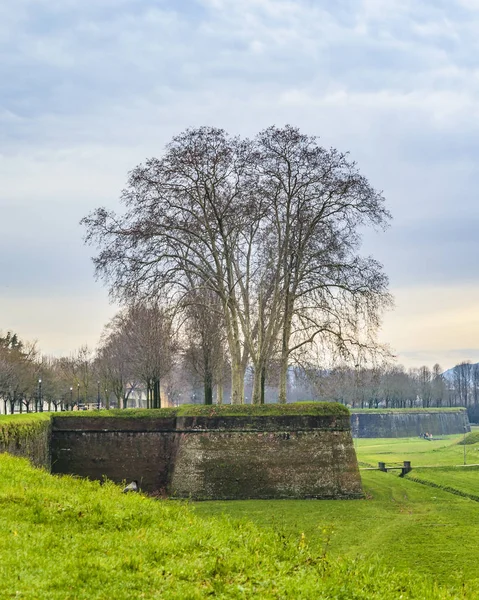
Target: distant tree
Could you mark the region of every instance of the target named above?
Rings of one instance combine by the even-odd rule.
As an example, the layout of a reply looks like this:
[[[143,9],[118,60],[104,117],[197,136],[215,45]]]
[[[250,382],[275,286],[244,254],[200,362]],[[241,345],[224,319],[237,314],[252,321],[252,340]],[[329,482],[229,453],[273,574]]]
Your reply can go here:
[[[223,320],[223,311],[216,294],[212,293],[210,289],[193,286],[190,291],[183,297],[182,305],[185,318],[182,337],[186,340],[183,354],[186,365],[202,382],[204,390],[204,404],[213,404],[213,388],[217,386],[217,401],[222,404],[225,358],[226,351],[225,330]]]

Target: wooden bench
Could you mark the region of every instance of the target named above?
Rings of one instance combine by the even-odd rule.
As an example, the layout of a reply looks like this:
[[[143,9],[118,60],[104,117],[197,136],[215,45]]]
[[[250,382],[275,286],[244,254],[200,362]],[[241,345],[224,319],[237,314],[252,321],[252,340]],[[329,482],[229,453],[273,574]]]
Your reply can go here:
[[[401,470],[400,477],[402,477],[408,473],[412,470],[411,463],[410,461],[403,461],[402,463],[394,462],[387,463],[383,462],[378,462],[378,470],[385,472],[392,470]]]

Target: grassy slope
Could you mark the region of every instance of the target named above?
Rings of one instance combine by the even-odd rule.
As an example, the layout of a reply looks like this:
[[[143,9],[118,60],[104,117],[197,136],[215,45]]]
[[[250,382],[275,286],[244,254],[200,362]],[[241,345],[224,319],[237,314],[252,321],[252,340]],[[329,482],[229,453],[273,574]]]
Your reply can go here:
[[[463,447],[456,443],[464,438],[460,435],[449,436],[441,440],[430,441],[419,438],[397,438],[355,439],[354,441],[360,466],[376,466],[379,461],[388,462],[399,462],[405,460],[410,460],[413,467],[434,465],[441,466],[463,465]],[[469,446],[467,450],[467,462],[479,462],[479,447]]]
[[[75,411],[58,413],[54,416],[69,417],[83,417],[88,418],[113,416],[126,418],[157,417],[172,417],[177,416],[181,417],[194,416],[271,416],[294,415],[349,415],[348,409],[339,403],[325,402],[300,402],[288,404],[242,405],[182,405],[176,408],[148,409],[129,409],[125,410],[119,409],[97,411]]]
[[[479,498],[479,467],[475,466],[469,467],[442,467],[434,469],[416,469],[410,473],[409,477],[423,481],[431,482],[441,487],[459,491]]]
[[[479,503],[400,478],[393,474],[386,474],[375,471],[362,471],[363,486],[368,500],[358,501],[286,501],[212,502],[196,504],[197,514],[208,515],[226,513],[233,516],[248,517],[260,525],[278,524],[290,533],[304,532],[312,541],[330,535],[329,547],[333,555],[362,556],[366,561],[377,554],[384,564],[416,573],[426,574],[441,581],[479,580],[474,550],[479,531]],[[413,465],[461,464],[463,459],[463,447],[456,444],[463,436],[452,436],[445,440],[430,442],[416,438],[406,439],[358,439],[358,458],[361,463],[375,464],[379,461],[411,460]],[[479,470],[464,475],[459,485],[470,490],[479,482]],[[435,477],[436,470],[432,469],[412,470],[411,476]],[[475,457],[476,447],[468,447],[467,451]]]
[[[34,469],[23,460],[0,454],[0,599],[21,598],[40,600],[159,598],[163,599],[228,598],[277,598],[387,600],[400,598],[435,599],[457,597],[436,588],[432,582],[410,574],[385,572],[372,563],[359,561],[329,560],[319,544],[312,543],[297,529],[293,535],[285,535],[281,530],[257,526],[247,521],[232,521],[226,517],[200,518],[186,503],[152,500],[135,494],[123,495],[118,487],[111,484],[102,485],[67,477],[58,478]],[[310,502],[308,507],[324,505]],[[468,598],[477,597],[470,591]]]
[[[307,538],[319,540],[330,534],[330,549],[333,555],[359,556],[368,561],[374,556],[379,556],[387,566],[437,577],[439,581],[455,581],[463,576],[467,579],[477,579],[477,560],[474,552],[475,540],[479,535],[479,503],[468,500],[387,474],[366,471],[363,475],[363,485],[368,499],[355,501],[287,501],[209,502],[196,505],[196,512],[203,515],[226,514],[251,518],[255,523],[263,525],[278,524],[288,533],[304,532]]]
[[[382,414],[399,413],[397,414],[406,413],[435,413],[464,411],[467,409],[460,407],[443,407],[439,408],[435,407],[431,407],[429,408],[381,408],[377,409],[363,408],[352,408],[351,411],[355,413],[369,413]]]

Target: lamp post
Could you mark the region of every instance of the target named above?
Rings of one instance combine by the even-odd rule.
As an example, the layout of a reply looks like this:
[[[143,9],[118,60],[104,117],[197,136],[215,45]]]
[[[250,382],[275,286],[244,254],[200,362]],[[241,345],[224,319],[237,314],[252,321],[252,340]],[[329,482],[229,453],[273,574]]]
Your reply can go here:
[[[100,410],[101,399],[100,396],[100,381],[97,381],[97,410]]]
[[[42,382],[41,378],[39,378],[38,383],[38,410],[43,413],[42,391]]]
[[[74,387],[70,386],[70,410],[73,410],[73,388]]]
[[[80,400],[80,385],[78,382],[77,387],[77,410],[79,410]]]

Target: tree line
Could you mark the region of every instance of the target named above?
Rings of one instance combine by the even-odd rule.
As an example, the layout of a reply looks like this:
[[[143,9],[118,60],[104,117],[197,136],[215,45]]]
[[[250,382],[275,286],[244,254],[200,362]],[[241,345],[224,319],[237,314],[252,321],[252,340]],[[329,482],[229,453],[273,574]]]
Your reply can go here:
[[[97,347],[93,350],[83,346],[69,356],[49,357],[41,354],[36,344],[23,341],[13,332],[0,335],[0,407],[3,414],[47,410],[72,410],[83,405],[126,408],[139,405],[152,408],[183,403],[222,403],[231,399],[231,372],[221,348],[221,338],[214,337],[215,349],[211,352],[211,342],[207,346],[206,361],[209,369],[214,362],[214,379],[205,381],[205,355],[200,336],[192,336],[191,327],[197,333],[195,320],[188,324],[184,320],[178,328],[173,315],[158,307],[134,306],[119,312],[106,326]],[[464,406],[477,413],[479,405],[479,364],[463,361],[444,374],[439,364],[408,369],[393,362],[385,362],[378,366],[366,367],[341,364],[326,369],[316,365],[296,365],[288,369],[287,391],[290,401],[311,399],[340,402],[352,408],[384,408],[447,407]],[[272,378],[266,382],[267,401],[276,401],[278,393],[277,380],[273,369]],[[250,368],[245,375],[245,388],[250,400],[252,396],[254,373]]]

